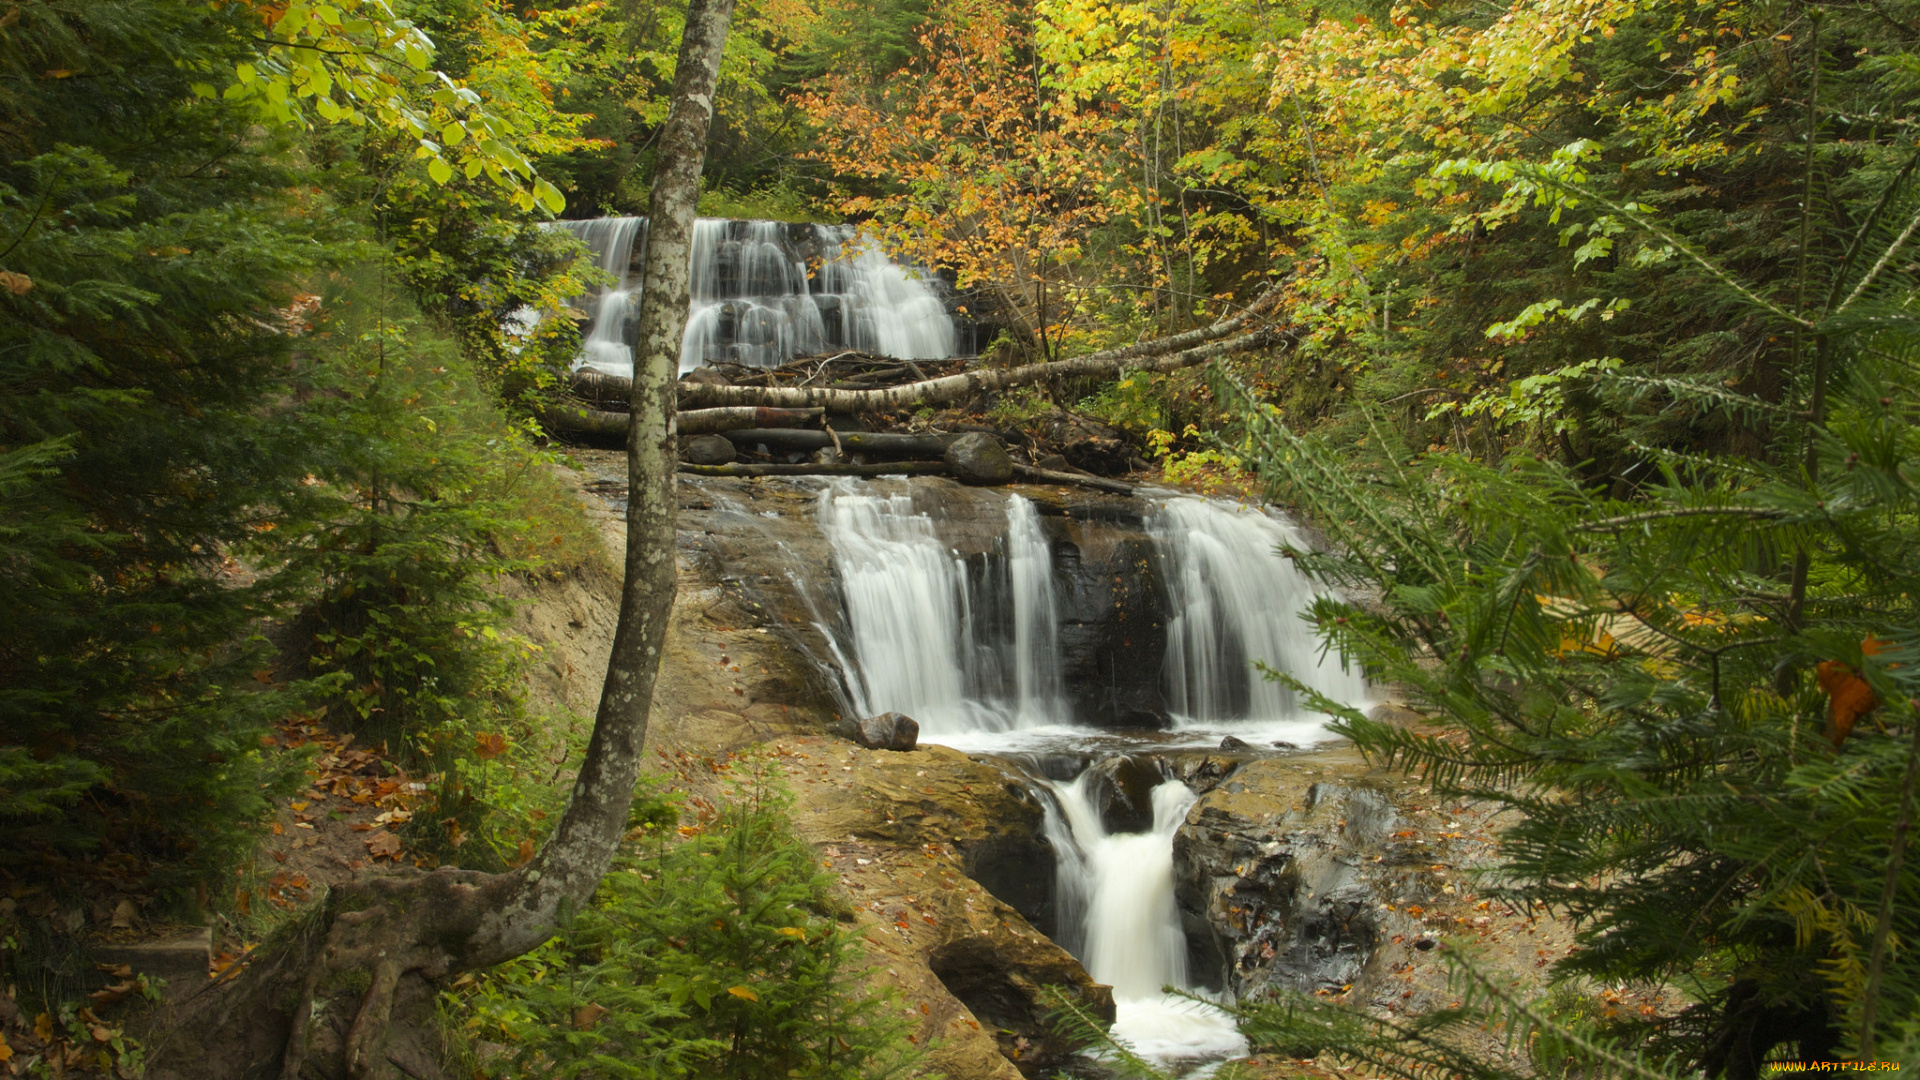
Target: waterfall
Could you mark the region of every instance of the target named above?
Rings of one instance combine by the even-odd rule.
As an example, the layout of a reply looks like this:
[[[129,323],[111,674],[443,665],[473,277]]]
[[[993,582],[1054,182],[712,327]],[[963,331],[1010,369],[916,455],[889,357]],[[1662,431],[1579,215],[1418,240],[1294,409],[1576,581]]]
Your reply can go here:
[[[835,628],[823,627],[841,655],[852,660],[842,667],[849,699],[862,716],[897,710],[917,719],[926,738],[1011,730],[1053,723],[1065,718],[1056,657],[1057,622],[1047,545],[1030,501],[1009,495],[1007,540],[986,558],[977,589],[969,580],[968,565],[937,537],[931,516],[915,510],[910,494],[870,495],[850,480],[822,490],[818,518],[831,546],[846,618],[845,643]]]
[[[1069,715],[1058,664],[1058,616],[1052,576],[1051,547],[1040,528],[1038,516],[1031,501],[1016,495],[1008,499],[1008,529],[1006,550],[1014,617],[1013,648],[1017,699],[1016,718],[1018,727],[1031,728],[1059,721]]]
[[[852,349],[905,359],[942,359],[958,354],[958,334],[943,300],[925,276],[894,263],[877,244],[851,227],[705,218],[696,220],[692,241],[691,305],[680,357],[681,372],[718,361],[772,368],[794,357],[835,349]],[[616,276],[618,282],[590,302],[591,319],[576,368],[630,377],[638,279],[631,271],[646,229],[643,217],[555,222],[587,244],[599,266]]]
[[[1146,523],[1156,542],[1169,601],[1168,638],[1164,680],[1169,708],[1181,721],[1201,724],[1228,721],[1281,721],[1307,719],[1290,688],[1265,678],[1255,662],[1290,675],[1335,701],[1357,705],[1367,698],[1366,683],[1358,671],[1344,670],[1338,655],[1324,655],[1309,623],[1301,618],[1320,590],[1275,550],[1281,547],[1307,547],[1294,528],[1255,509],[1194,497],[1174,497],[1162,502]]]
[[[638,296],[638,283],[630,271],[634,242],[644,234],[645,219],[634,217],[618,217],[583,221],[558,222],[556,226],[572,233],[586,244],[598,268],[614,276],[615,282],[592,301],[591,321],[583,338],[579,367],[599,371],[620,371],[631,374],[632,352],[625,338],[627,318],[632,301]]]
[[[1187,947],[1176,905],[1173,878],[1173,839],[1197,796],[1179,780],[1167,779],[1152,790],[1153,824],[1147,833],[1108,833],[1090,795],[1091,768],[1068,783],[1043,782],[1052,796],[1045,829],[1056,853],[1056,941],[1078,957],[1094,980],[1112,985],[1118,1014],[1112,1033],[1144,1057],[1166,1061],[1232,1056],[1245,1052],[1246,1045],[1229,1017],[1220,1011],[1162,991],[1163,985],[1188,990]]]

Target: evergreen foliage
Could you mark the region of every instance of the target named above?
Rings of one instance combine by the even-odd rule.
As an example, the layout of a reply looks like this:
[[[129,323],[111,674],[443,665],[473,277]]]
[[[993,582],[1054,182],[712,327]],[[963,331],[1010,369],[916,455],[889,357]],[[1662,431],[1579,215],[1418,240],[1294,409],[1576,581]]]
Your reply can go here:
[[[911,1060],[903,1044],[906,1027],[891,999],[860,985],[855,932],[836,920],[850,915],[817,868],[814,849],[794,835],[784,816],[789,800],[760,762],[736,771],[727,800],[675,829],[678,812],[657,798],[635,800],[634,831],[590,910],[584,911],[551,943],[496,970],[468,999],[467,1030],[490,1041],[508,1040],[515,1076],[665,1078],[693,1076],[769,1080],[791,1077],[876,1078],[903,1074]]]
[[[1268,405],[1249,408],[1243,446],[1281,495],[1329,528],[1329,552],[1288,552],[1305,570],[1366,600],[1321,600],[1311,614],[1328,640],[1458,733],[1408,731],[1321,700],[1370,757],[1421,772],[1442,792],[1500,802],[1522,812],[1501,838],[1505,861],[1488,890],[1519,904],[1542,904],[1578,923],[1580,949],[1556,965],[1556,977],[1678,984],[1697,1002],[1678,1016],[1648,1020],[1633,1042],[1712,1076],[1754,1077],[1776,1046],[1806,1060],[1873,1059],[1896,1023],[1920,1013],[1920,968],[1902,945],[1920,932],[1920,874],[1908,850],[1920,767],[1920,579],[1920,403],[1912,376],[1920,344],[1901,283],[1877,278],[1906,237],[1867,226],[1835,268],[1828,306],[1788,312],[1702,255],[1695,263],[1739,304],[1805,338],[1793,410],[1723,392],[1716,400],[1783,421],[1782,468],[1747,459],[1672,453],[1632,501],[1597,490],[1574,468],[1527,453],[1493,464],[1457,453],[1413,451],[1377,418],[1352,445],[1292,434]],[[1896,180],[1883,193],[1895,221],[1915,212],[1915,195]],[[1697,253],[1638,211],[1622,208],[1628,220],[1689,256]],[[1541,192],[1575,191],[1573,182],[1545,171],[1528,174]],[[1716,401],[1674,382],[1677,398]]]
[[[305,472],[301,449],[272,403],[289,391],[295,282],[334,256],[330,233],[272,143],[260,141],[238,109],[192,97],[193,72],[229,62],[242,30],[231,11],[199,5],[29,2],[10,8],[0,58],[0,226],[6,287],[0,293],[0,545],[0,826],[0,876],[52,874],[74,886],[101,874],[140,878],[176,896],[234,852],[265,807],[258,737],[269,714],[288,703],[248,677],[266,664],[247,633],[258,595],[234,576],[229,551],[270,525],[262,496],[289,487]]]

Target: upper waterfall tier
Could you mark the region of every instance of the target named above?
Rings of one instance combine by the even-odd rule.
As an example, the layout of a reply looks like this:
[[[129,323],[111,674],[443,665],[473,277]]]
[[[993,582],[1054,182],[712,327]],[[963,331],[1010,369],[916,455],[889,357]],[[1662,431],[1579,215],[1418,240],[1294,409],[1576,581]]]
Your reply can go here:
[[[903,359],[944,359],[958,354],[958,333],[947,307],[930,276],[895,263],[877,244],[848,226],[702,218],[694,225],[690,315],[681,348],[680,371],[719,361],[771,368],[797,356],[848,348]],[[576,368],[630,378],[637,323],[641,259],[646,231],[644,218],[623,217],[555,223],[586,243],[600,268],[617,278],[614,285],[585,303],[591,317]]]

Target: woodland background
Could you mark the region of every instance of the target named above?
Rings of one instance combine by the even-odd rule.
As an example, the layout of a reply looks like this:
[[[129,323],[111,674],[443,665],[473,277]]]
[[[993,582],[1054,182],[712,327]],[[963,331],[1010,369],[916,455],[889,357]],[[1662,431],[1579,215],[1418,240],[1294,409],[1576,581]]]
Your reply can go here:
[[[1209,323],[1275,288],[1286,345],[1200,370],[1018,391],[992,406],[1003,425],[1073,407],[1131,433],[1178,482],[1261,482],[1331,525],[1339,550],[1319,567],[1383,601],[1317,612],[1329,637],[1463,725],[1464,743],[1437,745],[1345,720],[1362,743],[1467,792],[1524,803],[1539,831],[1516,837],[1514,895],[1585,919],[1592,946],[1566,977],[1698,979],[1697,1008],[1616,1038],[1716,1075],[1754,1075],[1762,1035],[1861,1058],[1913,1033],[1920,884],[1906,850],[1915,801],[1916,344],[1920,6],[1900,0],[1548,0],[1302,4],[1261,0],[748,0],[729,40],[701,207],[711,215],[859,221],[944,278],[990,335],[990,363],[1063,358]],[[16,0],[0,14],[0,957],[21,1006],[75,1025],[74,936],[132,904],[149,918],[247,914],[233,874],[300,762],[275,751],[273,723],[317,714],[438,782],[419,842],[483,868],[526,860],[544,794],[506,779],[472,780],[530,726],[494,576],[583,572],[598,543],[552,477],[530,406],[557,387],[579,331],[566,317],[526,330],[516,311],[556,313],[596,275],[548,219],[642,212],[682,15],[671,2]],[[1292,1013],[1335,1045],[1376,1037]],[[1635,652],[1622,617],[1674,643]]]

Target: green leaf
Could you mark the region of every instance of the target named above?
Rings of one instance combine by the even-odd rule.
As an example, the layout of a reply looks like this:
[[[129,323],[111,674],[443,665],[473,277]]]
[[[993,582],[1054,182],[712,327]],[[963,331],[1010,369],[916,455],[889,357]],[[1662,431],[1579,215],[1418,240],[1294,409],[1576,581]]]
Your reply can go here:
[[[454,174],[454,170],[443,158],[435,157],[429,162],[428,171],[430,176],[436,183],[443,184],[450,182]]]

